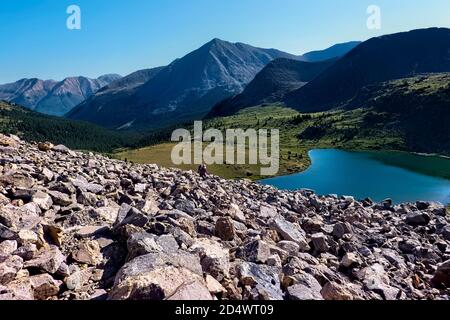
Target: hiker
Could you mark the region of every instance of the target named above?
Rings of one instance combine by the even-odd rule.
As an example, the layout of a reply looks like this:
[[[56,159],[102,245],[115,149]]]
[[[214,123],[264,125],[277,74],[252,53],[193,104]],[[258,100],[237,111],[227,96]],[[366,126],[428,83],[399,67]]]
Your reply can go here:
[[[203,178],[206,178],[208,174],[207,168],[205,164],[203,164],[199,166],[198,171],[199,175]]]

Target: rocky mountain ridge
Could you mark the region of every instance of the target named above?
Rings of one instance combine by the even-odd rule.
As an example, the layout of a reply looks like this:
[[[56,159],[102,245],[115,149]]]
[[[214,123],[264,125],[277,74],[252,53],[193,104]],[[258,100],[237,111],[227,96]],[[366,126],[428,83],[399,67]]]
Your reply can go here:
[[[445,207],[439,204],[423,202],[395,205],[388,200],[375,204],[369,199],[357,201],[351,197],[319,196],[308,190],[287,192],[246,181],[227,181],[215,176],[201,177],[195,173],[161,168],[155,165],[136,165],[92,154],[74,152],[61,145],[55,146],[48,143],[30,144],[20,141],[17,137],[0,135],[0,300],[97,299],[241,300],[341,300],[450,299],[450,219]]]
[[[43,80],[35,78],[31,79],[22,79],[14,83],[0,85],[0,100],[4,100],[12,103],[16,103],[34,111],[50,115],[62,116],[80,103],[105,86],[119,79],[120,75],[111,74],[104,75],[96,79],[92,79],[80,76],[78,77],[69,77],[61,81],[47,80]]]
[[[233,43],[217,39],[213,40],[168,65],[135,90],[132,95],[127,95],[125,100],[116,101],[115,96],[112,101],[108,101],[100,106],[97,100],[87,101],[79,106],[67,115],[71,119],[88,121],[106,127],[116,129],[128,124],[134,127],[156,127],[187,120],[201,118],[218,102],[231,95],[238,93],[271,61],[277,58],[286,58],[297,59],[297,56],[274,49],[266,49],[254,47],[243,43]]]
[[[373,38],[364,42],[351,51],[320,75],[306,85],[288,94],[284,100],[287,105],[303,112],[313,112],[324,111],[339,107],[355,96],[362,87],[386,81],[411,77],[424,73],[435,73],[450,72],[450,28],[430,28],[413,30],[408,32],[396,33]]]

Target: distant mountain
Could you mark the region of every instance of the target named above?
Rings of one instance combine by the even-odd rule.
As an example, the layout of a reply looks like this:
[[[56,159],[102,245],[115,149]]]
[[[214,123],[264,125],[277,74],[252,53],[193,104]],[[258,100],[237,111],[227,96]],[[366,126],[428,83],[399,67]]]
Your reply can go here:
[[[71,77],[59,82],[52,80],[28,79],[23,79],[11,84],[0,85],[0,99],[22,105],[32,110],[45,114],[61,116],[83,101],[101,88],[118,79],[120,79],[120,75],[110,74],[102,76],[97,79],[91,79],[84,77]]]
[[[139,87],[135,88],[135,92],[123,100],[97,103],[95,98],[79,106],[67,115],[69,118],[85,120],[110,128],[119,128],[123,127],[140,128],[158,127],[181,121],[188,121],[201,118],[208,113],[216,103],[230,96],[241,92],[250,81],[271,61],[278,58],[298,59],[298,57],[275,49],[263,49],[240,43],[232,43],[215,39],[200,48],[177,60],[158,72],[155,76]]]
[[[244,108],[272,102],[281,101],[285,94],[301,87],[315,78],[321,73],[335,63],[337,58],[320,62],[306,62],[280,58],[271,62],[250,82],[242,93],[218,103],[209,113],[208,117],[224,116],[231,115]]]
[[[46,97],[52,89],[56,86],[57,82],[53,80],[46,80],[46,81],[34,78],[32,79],[22,79],[14,83],[5,84],[0,86],[0,100],[10,101],[24,106],[30,109],[34,109],[40,101]]]
[[[407,77],[422,73],[450,72],[450,29],[442,28],[429,28],[388,35],[371,39],[359,45],[311,82],[299,89],[287,95],[285,100],[286,104],[299,110],[305,112],[321,111],[338,107],[353,97],[362,87],[379,82]]]
[[[309,52],[300,57],[301,61],[313,62],[322,61],[342,57],[363,42],[357,41],[352,41],[350,42],[342,43],[334,45],[326,49],[322,50]]]
[[[103,116],[102,123],[106,123],[115,119],[121,119],[123,114],[117,114],[113,111],[111,113],[105,112],[107,113],[102,112],[103,107],[107,110],[114,110],[116,108],[122,108],[122,112],[128,112],[123,110],[130,102],[131,98],[136,92],[138,88],[158,74],[164,67],[159,67],[157,68],[147,69],[138,71],[115,81],[106,86],[67,113],[65,117],[77,119],[81,119],[95,123],[97,120],[96,118],[100,112]]]

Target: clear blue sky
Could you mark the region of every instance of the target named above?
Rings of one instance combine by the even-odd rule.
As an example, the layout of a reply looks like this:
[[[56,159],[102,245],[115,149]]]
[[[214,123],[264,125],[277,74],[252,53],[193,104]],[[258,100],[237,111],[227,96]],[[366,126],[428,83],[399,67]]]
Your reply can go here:
[[[438,26],[450,27],[450,0],[245,0],[21,0],[0,0],[0,38],[2,42],[0,53],[0,83],[11,82],[26,77],[52,78],[58,80],[68,76],[81,75],[96,77],[105,73],[119,73],[124,75],[139,69],[165,65],[193,50],[215,37],[234,42],[242,42],[261,47],[271,47],[297,54],[312,50],[325,48],[335,43],[353,40],[364,40],[374,36],[425,27]],[[66,27],[66,8],[72,4],[80,5],[82,15],[82,30],[69,31]],[[382,30],[369,30],[366,26],[366,8],[373,3],[382,9]]]

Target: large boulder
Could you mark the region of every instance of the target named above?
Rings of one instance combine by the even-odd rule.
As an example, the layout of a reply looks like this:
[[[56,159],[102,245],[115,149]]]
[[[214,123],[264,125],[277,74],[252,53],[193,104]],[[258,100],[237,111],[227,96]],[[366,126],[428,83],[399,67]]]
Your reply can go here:
[[[424,226],[428,225],[431,220],[429,214],[422,212],[413,212],[409,214],[408,214],[405,219],[406,224],[410,225],[414,227],[419,226]]]
[[[215,278],[220,281],[225,277],[229,277],[230,261],[229,250],[224,248],[220,243],[210,239],[204,238],[199,239],[191,246],[190,251],[194,253],[198,254],[201,260],[201,264],[204,272],[209,274]]]
[[[244,286],[248,286],[254,289],[252,293],[252,298],[258,300],[283,300],[283,295],[280,286],[280,281],[279,276],[281,271],[279,267],[274,267],[245,262],[239,262],[236,267],[240,283]]]
[[[18,256],[12,255],[11,255],[2,262],[0,264],[0,285],[6,285],[15,279],[16,276],[18,272],[22,269],[23,265],[23,259]]]
[[[215,235],[224,241],[232,241],[236,235],[234,225],[231,219],[229,218],[223,217],[225,218],[219,218],[216,223],[215,228]]]
[[[42,210],[49,210],[53,204],[52,197],[51,199],[50,195],[42,191],[37,191],[32,197],[32,201],[38,205]]]
[[[34,228],[41,220],[41,216],[40,218],[41,211],[38,205],[34,203],[29,203],[19,207],[17,207],[9,204],[0,208],[0,223],[8,227],[17,232],[21,230],[27,229],[28,230]]]
[[[127,260],[129,261],[139,256],[154,252],[155,253],[159,252],[163,252],[167,253],[174,254],[178,251],[179,247],[177,242],[172,235],[164,235],[159,237],[155,235],[147,233],[136,233],[131,235],[127,242],[128,254]]]
[[[358,271],[357,275],[363,283],[366,289],[372,291],[377,294],[382,298],[386,300],[396,300],[398,296],[401,291],[398,289],[390,285],[390,279],[387,273],[382,265],[377,263]]]
[[[296,274],[292,277],[293,285],[287,288],[287,295],[288,299],[293,300],[323,300],[321,293],[322,288],[319,282],[311,275],[307,273],[301,272]]]
[[[301,248],[305,249],[308,248],[308,244],[305,238],[306,235],[304,231],[297,225],[287,221],[283,216],[279,215],[269,221],[269,226],[279,233],[283,240],[293,241],[299,244]]]
[[[171,297],[180,298],[185,298],[188,292],[192,294],[191,299],[201,298],[205,298],[205,292],[209,292],[204,283],[200,262],[198,257],[181,250],[173,254],[160,252],[147,254],[136,258],[124,265],[118,273],[116,277],[114,285],[108,299],[117,300],[127,299],[134,300],[154,300],[167,299]]]
[[[432,280],[432,283],[437,287],[450,288],[450,260],[449,260],[439,265],[437,270]]]
[[[34,258],[24,263],[24,268],[31,268],[38,269],[43,272],[46,272],[50,274],[53,274],[57,272],[63,261],[65,261],[65,256],[61,252],[56,246],[51,245],[47,248],[43,248],[36,254]]]

